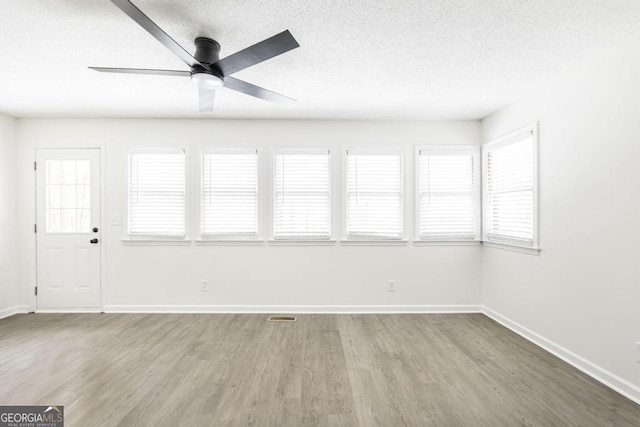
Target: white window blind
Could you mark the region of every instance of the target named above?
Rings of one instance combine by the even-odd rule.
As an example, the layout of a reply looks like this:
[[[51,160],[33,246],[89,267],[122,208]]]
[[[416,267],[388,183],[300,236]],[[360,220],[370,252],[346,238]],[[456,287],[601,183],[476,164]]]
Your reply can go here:
[[[330,155],[329,150],[313,150],[297,151],[281,150],[275,153],[274,196],[274,239],[329,239],[331,234],[331,188]]]
[[[502,242],[531,247],[536,243],[536,196],[535,176],[536,172],[535,139],[535,131],[531,127],[505,139],[487,144],[485,148],[485,240]]]
[[[399,239],[403,238],[403,155],[399,152],[361,152],[349,150],[346,156],[346,232],[347,238],[368,238]]]
[[[478,238],[479,194],[476,174],[477,166],[477,148],[470,147],[453,151],[431,149],[419,150],[418,155],[418,201],[419,239],[428,240],[465,240]]]
[[[258,152],[254,149],[247,150],[208,152],[202,155],[201,216],[201,232],[203,236],[216,236],[257,237],[258,217]]]
[[[132,153],[129,157],[129,189],[128,212],[128,228],[130,236],[152,236],[185,237],[185,150],[165,150],[161,151]]]

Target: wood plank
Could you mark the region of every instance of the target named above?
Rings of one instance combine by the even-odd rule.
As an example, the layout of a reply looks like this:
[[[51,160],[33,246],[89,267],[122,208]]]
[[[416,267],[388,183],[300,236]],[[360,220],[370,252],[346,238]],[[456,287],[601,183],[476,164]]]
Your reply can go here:
[[[0,404],[64,404],[67,426],[105,425],[358,426],[458,426],[474,425],[573,426],[640,426],[640,406],[623,397],[481,314],[391,315],[298,315],[297,323],[266,323],[267,315],[249,314],[34,314],[14,316],[0,320]]]

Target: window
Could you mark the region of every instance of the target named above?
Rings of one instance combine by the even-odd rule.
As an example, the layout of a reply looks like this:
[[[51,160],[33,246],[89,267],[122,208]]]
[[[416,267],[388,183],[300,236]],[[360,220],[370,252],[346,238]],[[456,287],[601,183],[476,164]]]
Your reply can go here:
[[[418,240],[472,240],[479,239],[479,188],[478,177],[479,163],[478,159],[479,147],[475,146],[462,146],[442,147],[432,146],[417,149],[417,176]]]
[[[90,192],[91,170],[91,160],[45,160],[45,201],[46,233],[90,233],[91,196]]]
[[[185,238],[185,153],[183,149],[178,150],[165,150],[141,151],[130,154],[129,159],[128,232],[132,238],[149,237],[162,237]]]
[[[201,215],[201,234],[206,237],[227,236],[238,238],[257,238],[258,224],[258,154],[256,148],[246,150],[220,150],[205,152],[202,156]]]
[[[326,149],[319,150],[276,150],[274,158],[274,239],[329,239],[331,234],[331,189],[330,152]]]
[[[346,154],[346,235],[347,239],[369,238],[390,239],[401,239],[403,235],[403,154],[399,151],[360,151],[348,150]]]
[[[535,248],[537,244],[537,147],[537,127],[533,125],[487,144],[483,148],[483,160],[485,173],[484,182],[484,240]]]

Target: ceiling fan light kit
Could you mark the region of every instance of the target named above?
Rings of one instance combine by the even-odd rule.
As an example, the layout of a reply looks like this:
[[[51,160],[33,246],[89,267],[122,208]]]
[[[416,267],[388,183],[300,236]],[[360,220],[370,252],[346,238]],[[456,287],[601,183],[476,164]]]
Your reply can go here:
[[[282,32],[265,40],[222,59],[219,58],[220,44],[215,40],[205,37],[197,37],[194,42],[196,47],[195,54],[191,55],[149,18],[129,0],[110,0],[118,7],[190,67],[191,71],[94,67],[88,68],[101,72],[189,77],[194,84],[198,86],[200,111],[213,111],[215,96],[215,90],[224,87],[251,96],[271,102],[283,105],[292,105],[296,100],[235,78],[230,75],[299,47],[298,43],[288,30]]]
[[[214,90],[223,86],[225,81],[221,78],[212,74],[209,74],[205,72],[195,72],[191,74],[191,81],[195,84],[200,88],[207,89],[212,89]]]

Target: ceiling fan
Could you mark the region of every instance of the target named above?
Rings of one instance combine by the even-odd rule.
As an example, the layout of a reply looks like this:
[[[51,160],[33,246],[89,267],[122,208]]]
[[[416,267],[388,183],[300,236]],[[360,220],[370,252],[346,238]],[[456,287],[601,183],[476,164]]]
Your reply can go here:
[[[190,67],[190,71],[147,69],[93,67],[88,68],[102,72],[190,77],[192,82],[198,86],[199,94],[199,106],[201,112],[213,111],[215,95],[215,90],[223,87],[271,102],[286,105],[294,104],[296,100],[235,78],[230,75],[249,67],[299,47],[298,43],[288,30],[278,34],[224,58],[219,60],[220,44],[214,40],[206,37],[196,37],[195,42],[196,50],[193,56],[182,47],[149,18],[129,0],[110,0],[118,7]]]

